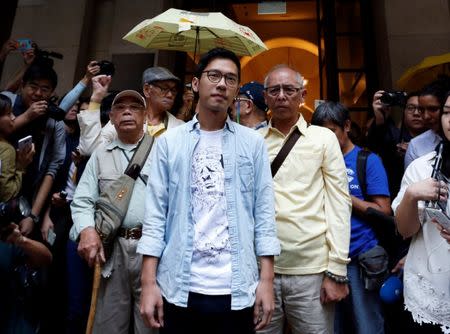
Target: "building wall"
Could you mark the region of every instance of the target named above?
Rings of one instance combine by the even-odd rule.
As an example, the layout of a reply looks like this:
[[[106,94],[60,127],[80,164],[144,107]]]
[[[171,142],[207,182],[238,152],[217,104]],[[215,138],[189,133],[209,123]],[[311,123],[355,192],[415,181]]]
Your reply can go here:
[[[50,0],[19,0],[11,38],[33,38],[42,49],[55,51],[64,54],[64,60],[55,60],[55,68],[61,79],[56,92],[60,95],[69,90],[81,77],[89,59],[111,59],[113,54],[139,54],[151,52],[122,40],[123,35],[143,19],[153,17],[178,1],[167,0]],[[378,63],[378,76],[380,80],[380,88],[391,88],[407,68],[417,63],[426,56],[450,52],[450,19],[449,0],[372,0],[374,20],[375,41]],[[253,28],[265,39],[275,37],[281,32],[284,36],[294,35],[310,41],[316,43],[316,28],[310,28],[309,20],[280,30],[281,25],[275,26],[271,23],[256,23]],[[4,84],[22,64],[21,56],[17,52],[10,55],[5,64],[0,84]],[[157,64],[174,69],[175,53],[159,51],[157,55]]]
[[[446,0],[412,0],[408,1],[404,0],[393,0],[379,1],[377,0],[384,9],[385,31],[387,37],[383,40],[378,40],[378,43],[388,43],[379,47],[381,58],[379,63],[381,70],[386,65],[381,59],[385,60],[383,56],[386,55],[386,50],[382,50],[387,47],[387,53],[390,66],[390,71],[381,72],[381,83],[395,85],[395,82],[399,79],[405,70],[421,61],[425,57],[450,52],[450,1]],[[383,33],[381,26],[381,30],[375,30],[375,33],[379,32]]]
[[[81,78],[90,59],[102,59],[111,60],[113,54],[139,54],[152,52],[122,40],[122,37],[138,23],[145,19],[153,17],[169,7],[166,0],[97,0],[20,0],[18,6],[12,31],[11,38],[32,38],[42,49],[58,52],[64,55],[64,60],[55,60],[54,67],[59,77],[59,82],[56,92],[60,96],[72,88],[74,84]],[[12,52],[6,61],[0,85],[4,85],[22,65],[21,55],[17,52]],[[158,63],[163,65],[172,64],[171,55],[161,51],[158,55]],[[140,83],[140,76],[135,79]]]

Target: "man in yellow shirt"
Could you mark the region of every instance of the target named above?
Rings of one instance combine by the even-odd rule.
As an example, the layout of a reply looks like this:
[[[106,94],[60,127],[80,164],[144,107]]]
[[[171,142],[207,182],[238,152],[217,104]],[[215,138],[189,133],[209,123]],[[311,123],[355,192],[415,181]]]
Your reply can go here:
[[[269,153],[270,161],[274,159],[291,133],[298,128],[300,136],[274,177],[275,202],[278,237],[281,243],[281,255],[275,258],[275,279],[274,283],[275,301],[275,311],[271,322],[267,328],[259,333],[282,333],[285,317],[294,334],[301,333],[333,333],[334,302],[341,300],[348,294],[346,271],[346,265],[349,261],[348,257],[350,233],[351,200],[349,194],[345,165],[336,136],[330,130],[314,126],[309,126],[299,112],[299,106],[303,103],[306,92],[303,86],[303,77],[296,71],[284,65],[280,65],[273,68],[265,78],[264,91],[266,102],[272,112],[272,118],[268,128],[260,130],[265,138]]]

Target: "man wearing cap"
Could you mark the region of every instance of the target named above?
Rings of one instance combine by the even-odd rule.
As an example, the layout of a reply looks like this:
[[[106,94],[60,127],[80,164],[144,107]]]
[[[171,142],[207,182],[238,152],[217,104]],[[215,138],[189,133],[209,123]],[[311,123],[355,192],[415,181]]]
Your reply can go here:
[[[70,238],[75,241],[79,241],[78,252],[91,266],[98,262],[103,263],[102,275],[94,324],[94,332],[101,333],[130,333],[130,318],[133,316],[134,333],[153,333],[150,329],[146,328],[138,312],[141,292],[140,279],[142,256],[136,253],[137,244],[141,234],[141,230],[144,217],[144,207],[141,202],[145,195],[146,164],[140,176],[136,179],[127,213],[118,232],[113,248],[112,254],[106,263],[103,247],[99,236],[96,230],[94,221],[96,202],[99,198],[100,193],[106,189],[110,183],[123,174],[139,143],[144,136],[144,125],[146,105],[146,101],[137,91],[126,90],[121,92],[114,98],[110,115],[110,120],[117,133],[117,138],[110,143],[95,150],[87,164],[76,190],[71,206],[73,222],[74,224],[70,232]]]
[[[172,115],[169,111],[172,109],[178,90],[180,79],[174,75],[167,69],[163,67],[150,67],[143,72],[142,80],[143,90],[147,105],[146,110],[146,121],[143,127],[145,132],[153,136],[158,136],[168,129],[169,129],[185,123]],[[109,143],[118,137],[114,126],[109,122],[103,128],[101,127],[99,106],[102,100],[108,93],[109,86],[111,82],[111,76],[100,75],[92,78],[93,89],[88,110],[79,112],[78,119],[80,126],[80,139],[79,150],[82,155],[90,155],[97,146],[103,143]]]
[[[261,128],[267,127],[267,112],[268,108],[265,102],[263,93],[264,91],[264,87],[260,82],[253,81],[243,85],[240,89],[238,95],[235,99],[234,104],[232,107],[231,113],[233,120],[247,127],[257,130]]]

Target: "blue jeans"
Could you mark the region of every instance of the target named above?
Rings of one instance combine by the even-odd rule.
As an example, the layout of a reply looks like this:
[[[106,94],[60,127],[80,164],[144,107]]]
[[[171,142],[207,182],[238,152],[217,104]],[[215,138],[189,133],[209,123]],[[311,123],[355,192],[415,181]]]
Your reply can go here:
[[[336,304],[335,315],[335,334],[346,334],[350,333],[367,334],[384,333],[384,319],[382,311],[382,307],[378,289],[373,291],[369,291],[364,288],[364,283],[360,275],[360,270],[357,258],[353,259],[347,266],[347,274],[350,281],[350,293],[344,300]]]

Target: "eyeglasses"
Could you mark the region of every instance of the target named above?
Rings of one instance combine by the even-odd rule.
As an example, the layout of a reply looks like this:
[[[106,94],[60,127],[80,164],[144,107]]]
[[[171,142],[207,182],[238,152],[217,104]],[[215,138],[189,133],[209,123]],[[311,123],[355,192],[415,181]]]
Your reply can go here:
[[[277,97],[281,92],[282,91],[286,96],[291,97],[298,93],[302,88],[303,87],[297,87],[290,85],[275,85],[277,86],[273,86],[264,88],[268,95],[272,97]]]
[[[149,84],[154,87],[159,89],[160,93],[164,96],[165,96],[168,94],[169,90],[173,96],[177,95],[178,91],[178,89],[176,86],[168,87],[163,87],[157,84],[153,83]]]
[[[407,104],[409,105],[406,105],[405,110],[410,114],[414,114],[417,110],[417,112],[421,113],[418,105],[411,104]]]
[[[143,105],[135,103],[131,104],[130,104],[119,103],[112,106],[112,111],[120,113],[122,113],[126,111],[128,108],[131,112],[135,113],[143,111],[145,109]]]
[[[234,99],[234,103],[237,104],[241,102],[246,102],[246,101],[250,102],[254,102],[251,99],[243,97],[237,97]]]
[[[232,87],[236,87],[238,83],[238,76],[234,74],[230,73],[224,74],[217,70],[207,70],[209,71],[205,71],[201,72],[206,74],[210,82],[215,83],[219,83],[222,79],[224,76],[226,85]]]
[[[44,95],[50,95],[52,91],[52,88],[47,86],[39,86],[38,84],[31,82],[27,84],[28,87],[35,92],[39,90]]]

